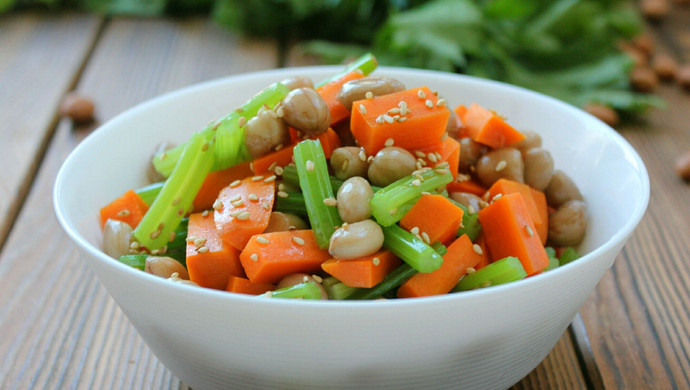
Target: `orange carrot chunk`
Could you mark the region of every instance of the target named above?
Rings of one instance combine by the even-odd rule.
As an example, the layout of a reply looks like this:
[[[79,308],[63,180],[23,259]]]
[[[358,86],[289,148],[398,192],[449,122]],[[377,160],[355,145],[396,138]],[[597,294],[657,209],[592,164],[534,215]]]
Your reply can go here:
[[[283,146],[278,150],[257,158],[252,163],[253,171],[255,175],[273,174],[276,167],[284,168],[286,166],[292,161],[294,144]],[[249,176],[252,174],[244,176],[245,177]]]
[[[449,193],[457,192],[461,192],[470,193],[481,197],[483,195],[486,193],[486,188],[480,184],[473,180],[464,176],[448,184],[446,188]]]
[[[351,120],[351,132],[361,147],[365,149],[367,155],[373,155],[383,148],[388,139],[392,139],[394,146],[412,150],[439,144],[445,131],[450,112],[443,101],[439,100],[427,87],[422,87],[353,102]]]
[[[523,134],[506,123],[504,119],[492,111],[473,103],[467,110],[462,120],[470,137],[475,141],[494,148],[500,148],[514,143],[520,141],[526,137]]]
[[[321,270],[321,264],[331,257],[327,249],[319,249],[313,230],[293,230],[254,235],[249,241],[239,256],[249,280],[255,283],[276,283],[286,276],[293,273],[315,273]]]
[[[210,213],[195,213],[190,215],[189,219],[186,252],[186,262],[189,274],[191,280],[204,287],[222,290],[226,288],[230,276],[244,277],[245,273],[239,260],[239,251],[226,243],[218,236],[213,218]]]
[[[268,224],[274,200],[275,184],[275,179],[270,176],[253,176],[232,183],[223,189],[214,205],[214,220],[220,237],[235,248],[241,251],[253,235],[263,232]]]
[[[346,260],[330,259],[321,264],[321,268],[326,272],[348,286],[353,287],[369,288],[375,286],[383,280],[385,276],[396,268],[403,262],[391,252],[387,250],[382,250],[372,255],[357,259]]]
[[[135,229],[148,209],[148,205],[133,190],[129,190],[121,196],[100,210],[100,219],[101,227],[102,229],[108,219],[117,220],[126,223]]]
[[[249,162],[245,162],[225,169],[211,172],[207,175],[202,185],[193,202],[194,212],[199,212],[205,210],[210,209],[217,198],[221,190],[235,180],[242,179],[252,175],[252,171]]]
[[[429,167],[434,167],[440,164],[448,163],[447,169],[448,168],[455,179],[457,176],[459,164],[460,148],[460,144],[454,139],[450,137],[446,137],[440,144],[435,145],[418,149],[414,151],[415,156],[423,159]]]
[[[534,202],[536,206],[538,212],[542,223],[539,225],[534,224],[541,239],[541,243],[545,245],[548,237],[548,208],[546,198],[544,192],[537,190],[533,188],[530,188]]]
[[[439,241],[443,243],[448,243],[454,238],[462,222],[463,210],[442,195],[424,194],[419,199],[403,217],[400,221],[400,226],[414,234],[418,234],[426,241],[431,244]]]
[[[533,275],[543,270],[549,263],[548,256],[538,234],[535,234],[535,228],[524,200],[520,194],[515,193],[501,196],[479,212],[478,217],[483,230],[492,261],[498,260],[512,255],[519,259],[528,275]]]
[[[240,294],[259,295],[269,291],[275,290],[275,285],[266,283],[254,283],[249,280],[248,279],[234,276],[230,276],[227,284],[225,290],[229,292],[240,293]]]
[[[535,233],[539,234],[541,240],[544,245],[546,237],[542,238],[542,233],[545,225],[547,229],[545,233],[548,234],[548,215],[545,223],[542,217],[542,215],[533,196],[533,190],[529,185],[502,178],[497,181],[489,188],[488,192],[489,194],[488,199],[493,199],[496,195],[500,194],[504,195],[514,193],[518,193],[522,196],[524,200],[535,227]]]
[[[486,240],[483,233],[480,234],[475,241],[475,244],[479,247],[479,251],[482,255],[482,260],[478,264],[474,266],[475,270],[478,270],[491,263],[490,258],[491,260],[491,256],[489,250],[486,244]]]
[[[440,268],[430,273],[417,273],[400,286],[397,293],[398,298],[404,298],[428,296],[445,294],[451,291],[463,275],[466,275],[468,267],[474,267],[484,260],[485,256],[474,249],[474,245],[465,233],[447,247],[447,251],[443,258],[443,262]]]
[[[464,105],[459,105],[453,110],[456,116],[457,120],[458,132],[456,138],[458,139],[463,138],[468,136],[466,127],[464,123],[464,118],[467,112],[467,107]]]
[[[332,126],[344,120],[350,116],[350,111],[336,98],[343,84],[349,81],[364,77],[362,73],[356,71],[352,71],[335,80],[328,83],[316,89],[319,94],[324,100],[328,106],[331,116],[331,126]]]

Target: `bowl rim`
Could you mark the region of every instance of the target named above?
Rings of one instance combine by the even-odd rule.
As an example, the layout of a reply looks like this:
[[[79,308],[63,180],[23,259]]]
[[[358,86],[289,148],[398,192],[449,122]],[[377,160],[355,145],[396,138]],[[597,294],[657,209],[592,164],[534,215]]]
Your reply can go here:
[[[334,300],[324,301],[318,300],[258,299],[254,296],[179,284],[140,271],[114,260],[82,236],[61,208],[65,187],[64,182],[70,168],[79,154],[98,138],[100,133],[116,127],[117,122],[147,109],[152,106],[163,105],[168,101],[184,95],[208,88],[245,79],[275,76],[276,80],[291,75],[342,71],[341,65],[321,65],[317,66],[294,67],[264,70],[237,74],[205,81],[167,92],[137,104],[101,124],[79,143],[63,162],[55,178],[52,197],[55,215],[63,229],[80,248],[108,267],[127,273],[156,289],[167,289],[171,292],[190,294],[198,299],[209,299],[251,304],[308,307],[325,307],[367,310],[373,308],[425,305],[436,302],[450,303],[482,296],[490,297],[496,294],[503,294],[514,289],[523,289],[564,272],[575,272],[576,268],[585,267],[616,245],[628,239],[646,212],[650,195],[650,180],[645,164],[635,149],[621,134],[594,116],[574,106],[547,95],[518,86],[497,81],[460,74],[431,70],[385,66],[378,66],[377,72],[390,72],[415,76],[448,77],[466,82],[482,84],[543,100],[548,104],[587,118],[598,126],[600,131],[606,132],[626,154],[631,157],[637,170],[642,192],[640,200],[622,227],[605,242],[575,261],[545,273],[540,274],[512,283],[460,293],[405,299],[354,301]]]

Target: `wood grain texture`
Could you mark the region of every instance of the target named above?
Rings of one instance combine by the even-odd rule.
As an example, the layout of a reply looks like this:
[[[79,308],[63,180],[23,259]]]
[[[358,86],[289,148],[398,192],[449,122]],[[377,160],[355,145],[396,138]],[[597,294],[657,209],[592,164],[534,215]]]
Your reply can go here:
[[[101,18],[75,14],[66,14],[59,17],[43,14],[22,13],[3,16],[0,22],[0,119],[2,123],[0,134],[3,140],[0,144],[0,175],[0,248],[3,243],[27,191],[47,143],[54,129],[58,104],[64,93],[70,89],[84,59],[88,53],[101,22]]]
[[[89,129],[73,130],[68,122],[62,120],[23,209],[0,256],[0,349],[0,389],[52,388],[97,389],[104,388],[127,389],[186,389],[152,354],[100,283],[79,258],[76,247],[63,233],[53,215],[51,197],[53,182],[59,166],[67,155],[87,133]],[[275,45],[241,41],[204,20],[195,18],[175,21],[137,20],[116,20],[108,25],[85,70],[77,89],[96,100],[99,119],[103,121],[147,98],[190,84],[235,73],[274,67],[276,62]],[[56,103],[44,103],[54,109]]]

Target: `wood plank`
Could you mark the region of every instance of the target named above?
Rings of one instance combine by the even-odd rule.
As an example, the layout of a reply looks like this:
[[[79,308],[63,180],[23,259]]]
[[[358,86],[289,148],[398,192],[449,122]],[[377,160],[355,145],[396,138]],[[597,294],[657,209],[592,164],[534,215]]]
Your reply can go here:
[[[3,121],[0,132],[3,142],[0,142],[0,166],[12,168],[0,170],[0,248],[3,243],[21,205],[46,145],[55,127],[56,108],[61,98],[72,86],[102,22],[101,18],[70,13],[57,15],[26,13],[4,15],[0,24],[0,91],[0,117]]]
[[[152,354],[94,275],[79,258],[76,248],[62,231],[53,215],[51,200],[53,182],[59,166],[66,156],[90,130],[86,129],[73,130],[67,121],[61,121],[27,201],[0,255],[0,348],[0,388],[147,389],[186,388]],[[145,99],[182,86],[239,72],[274,67],[277,62],[275,46],[271,43],[242,41],[200,17],[173,21],[141,20],[116,20],[109,24],[85,70],[77,89],[95,100],[102,121]]]

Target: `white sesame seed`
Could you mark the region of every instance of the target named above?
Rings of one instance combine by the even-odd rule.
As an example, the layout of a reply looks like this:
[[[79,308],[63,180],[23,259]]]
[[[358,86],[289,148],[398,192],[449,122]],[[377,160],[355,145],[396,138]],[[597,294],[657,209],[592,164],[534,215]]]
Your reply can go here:
[[[362,104],[360,104],[359,107],[360,112],[364,115],[368,114],[367,113],[366,107]]]
[[[273,161],[269,167],[268,168],[269,171],[275,170],[274,169],[277,165],[277,161]]]
[[[292,239],[296,244],[301,245],[305,245],[305,241],[301,238],[296,236],[293,236]]]
[[[414,235],[419,234],[420,230],[419,227],[416,226],[414,227],[410,230],[410,233],[414,234],[416,234]]]
[[[268,183],[275,181],[277,177],[274,175],[272,175],[268,177],[263,180],[263,182]]]
[[[466,273],[469,274],[471,274],[477,271],[476,270],[474,267],[469,267],[466,269]]]
[[[280,176],[282,175],[284,171],[283,167],[277,166],[274,169],[275,176],[276,175]]]
[[[396,214],[398,210],[397,208],[393,208],[389,210],[389,214],[392,215]]]
[[[305,275],[304,277],[303,275],[302,282],[305,283],[309,282],[309,277]]]
[[[201,213],[202,217],[207,217],[209,215],[209,211],[207,210],[205,210]]]
[[[396,107],[393,108],[388,110],[387,112],[389,115],[393,115],[401,113],[400,112],[400,108]]]
[[[380,259],[378,257],[374,257],[372,260],[372,262],[375,266],[379,266],[380,264]]]
[[[369,156],[368,156],[366,161],[368,162],[366,163],[371,163],[373,161],[374,157],[373,155]]]
[[[492,285],[491,280],[487,280],[481,284],[480,287],[483,288],[490,287]]]
[[[238,126],[241,127],[245,126],[247,122],[247,119],[243,116],[242,116],[238,118]]]
[[[236,195],[230,199],[230,202],[235,202],[239,200],[241,200],[241,194],[238,194]]]
[[[471,205],[469,205],[468,208],[468,213],[470,214],[474,214],[476,213],[476,209]]]
[[[376,119],[375,121],[380,124],[385,123],[385,119],[384,119],[383,115],[379,115]]]
[[[471,177],[468,175],[460,173],[459,172],[456,178],[457,183],[458,182],[462,182],[470,180]]]
[[[258,175],[253,177],[252,176],[251,180],[257,182],[255,181],[260,181],[264,179],[264,176],[260,175]]]
[[[449,174],[450,172],[450,171],[444,168],[439,168],[435,169],[435,172],[442,175]]]
[[[421,185],[421,181],[418,179],[414,179],[411,184],[412,186],[419,187]]]
[[[254,253],[250,255],[250,259],[255,262],[258,261],[258,254]]]
[[[239,186],[241,183],[241,181],[240,180],[236,180],[234,181],[230,184],[231,189],[232,188]]]
[[[220,199],[216,199],[213,204],[212,206],[214,210],[221,210],[223,208],[223,204],[221,200],[220,202]]]
[[[415,165],[416,165],[416,167],[418,170],[422,168],[421,162],[419,161],[417,161]]]
[[[386,140],[384,144],[386,147],[390,147],[394,145],[394,140],[393,138],[390,138],[386,139]]]
[[[131,249],[135,249],[135,250],[140,248],[140,243],[138,241],[134,241],[130,243],[130,247]]]
[[[271,241],[262,236],[258,236],[256,241],[262,244],[269,244],[270,242]]]
[[[421,232],[422,239],[428,244],[431,244],[429,235],[425,232]]]
[[[239,210],[237,211],[231,212],[229,215],[230,217],[235,218],[244,211]]]
[[[385,121],[385,122],[389,123],[393,123],[395,120],[390,116],[386,114],[383,114],[382,116]]]
[[[365,98],[368,99],[373,99],[374,96],[372,92],[371,91],[367,91],[365,94]]]
[[[318,283],[322,283],[323,279],[323,278],[318,275],[312,275],[312,279],[316,282]]]
[[[438,160],[437,161],[437,156],[433,153],[429,153],[427,156],[427,157],[432,163],[436,163]]]
[[[447,102],[446,101],[445,99],[441,98],[436,102],[436,106],[438,107],[445,106]]]
[[[178,205],[181,201],[181,198],[177,197],[179,198],[175,198],[171,204],[174,206]]]
[[[130,215],[130,211],[127,209],[123,209],[117,213],[117,216],[122,217],[126,217]]]
[[[246,211],[242,212],[243,213],[238,214],[236,218],[239,220],[248,220],[250,217],[251,216],[250,212]]]
[[[234,202],[231,202],[232,206],[235,207],[240,207],[244,205],[244,203],[242,199],[238,200]]]
[[[198,247],[202,246],[206,243],[207,239],[202,237],[196,237],[193,241],[194,245]]]
[[[525,228],[527,233],[529,237],[533,237],[534,235],[534,233],[530,226],[526,225],[525,224]]]
[[[337,206],[337,201],[334,197],[324,198],[323,203],[327,206],[333,206],[333,207]]]
[[[495,168],[495,171],[498,172],[499,172],[506,168],[507,164],[508,163],[504,160],[500,160],[502,161],[499,161]]]
[[[415,154],[418,158],[422,158],[426,157],[426,154],[423,152],[418,150],[414,152]]]
[[[482,248],[477,244],[474,244],[473,247],[473,251],[478,254],[481,255],[483,254]]]
[[[427,100],[426,99],[425,104],[428,108],[433,108],[434,106],[433,102],[431,100]]]
[[[159,255],[161,253],[160,249],[153,249],[155,250],[151,250],[151,254],[154,255]]]
[[[365,152],[363,148],[361,148],[358,154],[359,159],[364,162],[367,160],[367,157]]]
[[[277,111],[275,111],[278,118],[282,118],[284,115],[284,111],[282,106],[279,107],[275,110]]]
[[[494,201],[495,201],[501,198],[504,195],[501,193],[496,194],[491,200]]]
[[[248,195],[248,199],[251,201],[258,201],[258,199],[259,199],[257,195],[253,193],[252,193]]]
[[[284,198],[288,198],[289,196],[289,194],[287,192],[283,191],[278,191],[277,194],[278,197]]]
[[[310,171],[314,171],[315,167],[313,162],[311,160],[307,160],[305,166],[306,164],[306,170],[312,172]]]
[[[281,150],[284,146],[282,143],[277,145],[274,148],[275,151],[277,151]]]
[[[266,202],[262,202],[262,204],[261,204],[264,209],[267,210],[270,208],[269,204]]]
[[[210,249],[206,246],[202,246],[197,249],[198,254],[199,253],[207,253],[209,250]]]
[[[421,99],[425,99],[426,97],[426,95],[424,91],[420,89],[419,89],[417,93],[417,96]]]

